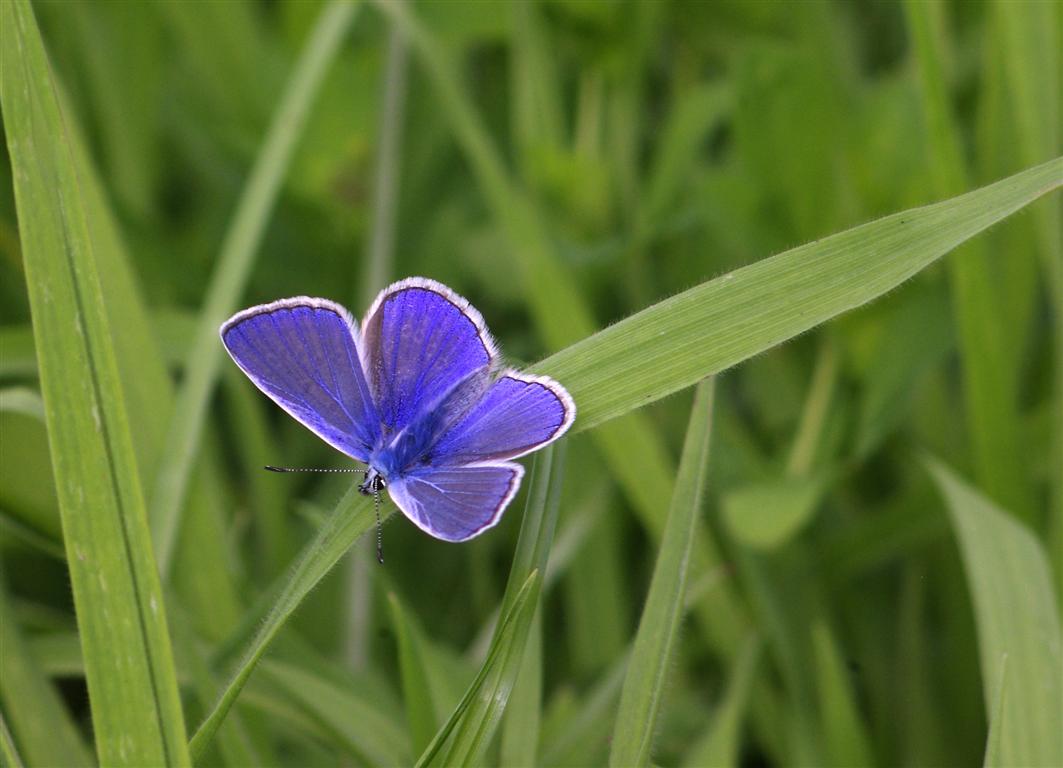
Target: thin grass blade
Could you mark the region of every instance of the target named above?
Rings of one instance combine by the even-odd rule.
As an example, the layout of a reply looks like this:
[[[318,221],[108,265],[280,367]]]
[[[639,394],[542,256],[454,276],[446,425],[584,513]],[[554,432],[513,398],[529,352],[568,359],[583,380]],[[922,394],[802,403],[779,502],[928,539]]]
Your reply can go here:
[[[999,721],[999,761],[1005,765],[1063,765],[1063,736],[1058,725],[1063,721],[1063,676],[1055,673],[1063,668],[1063,641],[1048,563],[1042,546],[1025,527],[964,482],[943,463],[928,458],[927,465],[945,501],[960,546],[975,611],[987,717]],[[994,717],[1001,696],[1003,660],[1006,656],[1008,692],[1001,712]]]
[[[153,556],[133,443],[92,239],[71,139],[30,3],[9,1],[0,8],[0,27],[3,31],[0,95],[14,179],[23,256],[31,303],[40,374],[71,579],[83,646],[98,756],[107,765],[189,764],[183,721],[156,564]]]
[[[429,663],[424,652],[420,630],[406,612],[395,593],[389,593],[388,599],[392,622],[398,645],[398,657],[409,736],[415,754],[420,754],[428,747],[439,727],[432,691],[426,667]]]
[[[501,609],[504,616],[512,611],[518,596],[523,593],[524,585],[536,574],[541,575],[535,581],[528,608],[519,615],[511,632],[504,638],[497,634],[492,653],[497,647],[499,654],[488,675],[476,689],[474,697],[455,723],[453,739],[441,759],[441,765],[468,765],[480,761],[489,746],[504,712],[520,669],[528,636],[541,594],[541,576],[545,573],[559,511],[566,441],[545,449],[536,455],[532,471],[531,488]]]
[[[666,674],[684,610],[684,595],[694,533],[702,502],[707,472],[711,432],[714,380],[708,379],[697,388],[679,466],[679,472],[664,534],[628,668],[615,723],[609,762],[611,766],[648,765],[664,692]]]

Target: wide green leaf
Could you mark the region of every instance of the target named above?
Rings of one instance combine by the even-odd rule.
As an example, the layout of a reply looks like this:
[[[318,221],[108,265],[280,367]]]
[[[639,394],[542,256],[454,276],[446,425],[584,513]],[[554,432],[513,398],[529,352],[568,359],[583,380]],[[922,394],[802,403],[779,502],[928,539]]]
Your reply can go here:
[[[575,430],[585,430],[636,409],[758,354],[889,291],[965,241],[1063,184],[1063,158],[1058,158],[985,187],[942,202],[897,213],[751,264],[662,301],[541,361],[531,369],[564,381],[580,408]]]
[[[671,505],[653,576],[629,663],[614,727],[610,766],[648,765],[665,687],[666,675],[684,611],[684,595],[694,531],[701,508],[706,478],[711,432],[714,381],[709,379],[699,385],[695,395]]]
[[[1057,673],[1063,668],[1063,638],[1048,564],[1043,548],[1027,529],[966,483],[941,462],[931,459],[927,463],[946,503],[964,560],[969,589],[974,603],[987,720],[998,721],[997,752],[1001,765],[1053,766],[1063,764],[1063,676]],[[1003,665],[1007,658],[1007,692],[1002,705]]]
[[[38,346],[38,362],[72,585],[83,647],[99,760],[108,765],[188,764],[183,719],[167,631],[161,588],[150,542],[133,441],[91,234],[70,136],[33,13],[28,2],[5,2],[0,10],[3,64],[0,85],[35,337],[49,342]]]

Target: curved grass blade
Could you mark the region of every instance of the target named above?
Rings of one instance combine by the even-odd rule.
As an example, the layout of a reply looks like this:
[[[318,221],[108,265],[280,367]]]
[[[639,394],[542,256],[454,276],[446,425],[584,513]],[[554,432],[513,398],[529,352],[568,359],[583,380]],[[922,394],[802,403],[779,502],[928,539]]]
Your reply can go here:
[[[531,488],[501,609],[503,616],[512,613],[517,599],[534,575],[538,574],[527,607],[516,617],[511,633],[505,638],[497,633],[491,649],[500,651],[486,678],[469,689],[474,695],[468,707],[453,723],[454,736],[440,762],[443,766],[466,765],[478,762],[490,744],[519,673],[528,636],[541,593],[542,576],[545,572],[559,512],[566,442],[562,441],[536,454],[532,470]]]
[[[609,761],[611,766],[640,766],[649,764],[651,747],[664,692],[666,674],[684,610],[684,593],[694,533],[703,498],[710,444],[714,381],[710,378],[699,385],[696,391],[664,535],[627,671],[615,724]]]
[[[105,765],[188,764],[183,721],[156,564],[153,556],[133,444],[92,237],[70,136],[30,4],[6,1],[0,9],[0,27],[3,31],[0,95],[15,184],[16,201],[46,415],[75,604],[86,663],[86,671],[99,757]]]
[[[533,571],[517,593],[507,612],[500,617],[496,639],[477,675],[447,722],[443,725],[416,764],[417,768],[421,768],[435,763],[441,749],[480,696],[489,676],[495,673],[512,642],[519,623],[530,618],[529,612],[535,605],[534,599],[538,595],[541,582],[539,571]],[[450,765],[453,763],[443,760],[440,765]]]
[[[1063,678],[1057,672],[1063,668],[1063,641],[1048,563],[1041,544],[1026,528],[956,476],[945,464],[931,458],[926,463],[945,501],[960,546],[975,611],[987,717],[998,721],[999,759],[1002,765],[1063,765],[1063,742],[1058,725],[1063,721]],[[1003,657],[1007,656],[1007,693],[1000,713],[993,717],[1001,697]]]
[[[213,708],[195,732],[188,746],[194,761],[200,758],[272,639],[306,596],[341,558],[354,542],[375,524],[371,502],[352,486],[311,541],[306,545],[287,579],[278,590],[269,612],[258,628],[237,667]],[[390,516],[394,510],[387,508],[381,510],[382,520]]]
[[[706,376],[724,370],[888,292],[966,240],[1063,185],[1063,158],[1058,158],[976,190],[942,202],[897,213],[748,265],[656,304],[537,363],[531,369],[564,382],[580,408],[575,431],[589,429],[687,387]]]
[[[348,0],[333,0],[323,9],[292,76],[246,186],[219,255],[184,369],[185,380],[177,398],[167,441],[168,450],[151,496],[151,525],[161,573],[168,574],[189,477],[201,435],[207,407],[224,356],[216,332],[221,322],[236,309],[272,208],[297,141],[302,132],[312,102],[354,16],[356,6]]]

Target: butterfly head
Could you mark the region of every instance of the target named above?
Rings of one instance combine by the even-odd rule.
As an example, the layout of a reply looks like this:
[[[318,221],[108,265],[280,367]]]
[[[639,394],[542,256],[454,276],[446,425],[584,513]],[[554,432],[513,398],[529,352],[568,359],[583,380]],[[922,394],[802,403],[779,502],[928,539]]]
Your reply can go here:
[[[359,487],[359,491],[364,495],[378,495],[387,486],[386,478],[371,466],[367,473],[364,481]]]

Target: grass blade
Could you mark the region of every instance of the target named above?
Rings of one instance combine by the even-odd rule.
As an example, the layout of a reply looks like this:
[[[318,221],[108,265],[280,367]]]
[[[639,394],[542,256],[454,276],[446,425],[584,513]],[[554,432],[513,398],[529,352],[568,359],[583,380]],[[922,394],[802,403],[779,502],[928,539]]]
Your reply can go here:
[[[1063,668],[1060,622],[1047,561],[1041,545],[1028,530],[963,481],[944,464],[931,458],[927,463],[945,501],[961,549],[975,610],[987,717],[999,721],[999,761],[1005,765],[1063,765],[1063,739],[1058,725],[1063,721],[1063,678],[1055,672]],[[1008,660],[1008,692],[1001,712],[994,718],[1003,682],[1001,667],[1005,656]]]
[[[34,16],[28,2],[9,2],[0,8],[3,60],[0,91],[14,179],[23,253],[36,337],[50,340],[38,347],[38,361],[71,578],[86,663],[86,671],[100,762],[110,765],[189,764],[183,722],[156,565],[153,556],[131,433],[88,220],[70,137]]]
[[[667,524],[625,679],[614,729],[609,765],[616,766],[648,765],[663,694],[666,673],[684,609],[683,600],[694,532],[701,507],[706,477],[710,442],[714,382],[710,379],[699,384],[692,409]]]
[[[988,768],[1005,765],[1001,757],[1001,737],[1002,723],[1007,693],[1007,657],[1005,653],[1000,659],[1000,681],[997,687],[997,702],[989,721],[986,750],[983,764],[984,768]]]
[[[478,762],[489,745],[505,709],[520,668],[533,618],[540,599],[541,576],[545,571],[559,511],[564,458],[567,445],[564,441],[537,453],[533,467],[530,492],[501,610],[503,615],[514,613],[517,599],[530,583],[533,587],[527,607],[515,617],[511,631],[503,638],[501,628],[492,645],[491,657],[495,659],[483,680],[473,685],[469,691],[474,694],[467,706],[453,723],[453,738],[440,761],[442,765],[466,765]]]
[[[194,761],[201,757],[268,645],[299,604],[341,558],[354,542],[375,524],[370,501],[352,486],[311,541],[307,544],[287,579],[280,588],[269,612],[258,628],[237,667],[213,708],[195,732],[189,746]],[[394,510],[387,508],[381,510],[382,518],[389,517]]]
[[[216,334],[219,324],[235,311],[285,173],[314,98],[354,16],[356,6],[348,0],[331,0],[322,12],[293,73],[246,186],[220,252],[218,264],[210,283],[184,370],[185,380],[177,398],[167,441],[169,448],[151,496],[151,526],[161,572],[168,574],[189,476],[201,436],[207,408],[224,354]]]
[[[1058,158],[982,188],[942,202],[897,213],[746,266],[656,304],[531,366],[534,372],[548,374],[565,383],[581,409],[574,430],[588,429],[687,387],[702,378],[732,366],[884,294],[965,241],[1063,184],[1063,158]]]
[[[534,571],[520,588],[507,611],[500,618],[495,642],[477,675],[449,719],[438,732],[432,742],[417,761],[417,768],[433,764],[440,750],[481,694],[488,678],[496,672],[507,648],[511,647],[513,636],[521,620],[530,619],[529,610],[534,607],[534,598],[538,593],[541,581],[538,571]],[[441,764],[446,765],[453,764],[444,760]]]
[[[389,593],[388,598],[392,622],[398,645],[399,664],[409,735],[415,753],[421,753],[428,747],[439,727],[434,699],[426,667],[429,663],[425,655],[420,630],[406,612],[395,593]]]
[[[12,735],[8,727],[2,711],[0,711],[0,765],[4,768],[23,768],[24,764],[14,742]]]

